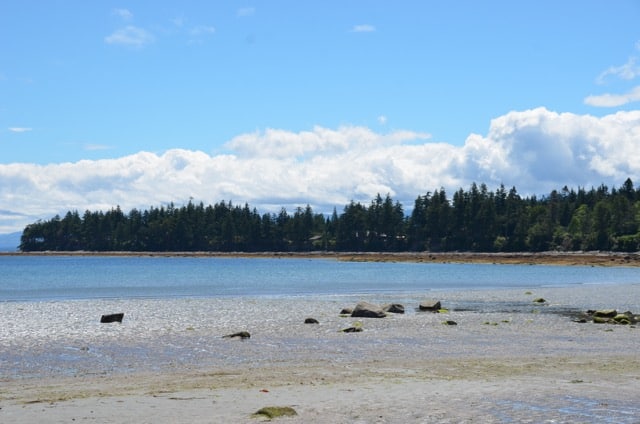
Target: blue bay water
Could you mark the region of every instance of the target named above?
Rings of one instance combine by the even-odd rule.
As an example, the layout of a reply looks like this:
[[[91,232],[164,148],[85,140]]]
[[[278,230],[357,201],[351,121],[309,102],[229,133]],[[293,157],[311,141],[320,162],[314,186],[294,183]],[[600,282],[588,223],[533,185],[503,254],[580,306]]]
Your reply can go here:
[[[640,272],[637,268],[569,266],[412,263],[374,262],[343,262],[326,259],[269,258],[172,257],[31,256],[0,256],[0,301],[40,301],[63,300],[202,297],[281,297],[399,293],[414,293],[438,290],[467,290],[513,288],[564,287],[579,284],[617,284],[640,283]]]

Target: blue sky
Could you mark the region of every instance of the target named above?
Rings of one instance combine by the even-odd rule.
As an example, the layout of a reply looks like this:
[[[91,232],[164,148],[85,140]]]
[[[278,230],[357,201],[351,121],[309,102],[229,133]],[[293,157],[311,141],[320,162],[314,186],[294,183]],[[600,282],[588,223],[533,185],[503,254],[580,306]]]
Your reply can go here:
[[[379,191],[387,191],[405,201],[442,186],[452,189],[477,181],[512,186],[539,193],[566,185],[621,184],[627,176],[640,178],[640,168],[627,159],[640,150],[640,24],[640,3],[636,1],[308,1],[123,1],[22,1],[0,3],[0,233],[22,228],[25,223],[73,208],[145,207],[192,197],[207,202],[234,200],[266,208],[310,203],[321,209],[352,199],[369,200]],[[577,163],[564,174],[548,167],[554,152]],[[513,161],[531,158],[535,156],[525,174]],[[611,145],[619,141],[626,150],[618,157]],[[354,169],[346,171],[339,166],[347,160]],[[344,174],[350,181],[331,182]],[[422,177],[414,181],[404,173]],[[518,135],[524,124],[530,130]]]

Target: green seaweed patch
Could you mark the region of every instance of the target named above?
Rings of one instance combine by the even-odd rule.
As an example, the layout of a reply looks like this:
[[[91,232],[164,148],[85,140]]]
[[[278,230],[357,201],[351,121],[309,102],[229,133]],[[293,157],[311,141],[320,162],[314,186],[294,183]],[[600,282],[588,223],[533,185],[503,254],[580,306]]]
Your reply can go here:
[[[537,298],[533,300],[534,303],[538,303],[540,304],[548,302],[543,298]]]
[[[363,330],[363,325],[361,321],[357,321],[353,323],[351,327],[345,328],[340,331],[346,333],[362,332]]]
[[[528,295],[532,295],[532,292],[531,291],[527,291],[523,294]]]
[[[293,408],[286,406],[268,406],[260,409],[253,414],[253,417],[262,418],[266,418],[270,420],[276,418],[288,416],[296,416],[297,412]]]
[[[619,323],[617,324],[629,325],[631,324],[631,320],[630,317],[625,314],[618,314],[613,318],[614,322]]]
[[[443,314],[449,313],[449,310],[445,308],[441,308],[440,310],[439,308],[437,312]]]
[[[447,320],[442,322],[443,325],[448,325],[453,326],[457,325],[457,322],[456,322],[452,320]]]

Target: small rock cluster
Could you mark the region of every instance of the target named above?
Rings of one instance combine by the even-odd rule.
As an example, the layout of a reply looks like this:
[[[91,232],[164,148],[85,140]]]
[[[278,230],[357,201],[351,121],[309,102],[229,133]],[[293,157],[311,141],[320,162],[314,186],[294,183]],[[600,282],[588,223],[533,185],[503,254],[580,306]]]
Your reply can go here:
[[[361,318],[383,318],[390,314],[405,314],[405,309],[404,305],[397,303],[390,303],[381,306],[363,301],[359,301],[354,308],[344,308],[340,311],[340,315]],[[420,303],[417,309],[421,311],[437,313],[445,313],[449,311],[442,308],[441,302],[437,300],[425,300]],[[242,331],[225,335],[222,338],[246,340],[252,336],[247,331]],[[362,322],[357,322],[352,326],[345,328],[339,331],[346,333],[354,333],[363,331]],[[318,320],[312,317],[309,317],[304,320],[304,324],[319,324]],[[448,325],[458,325],[454,320],[447,320],[442,323]]]
[[[631,325],[635,325],[640,319],[640,315],[634,314],[632,312],[628,311],[620,313],[615,309],[604,309],[600,310],[589,310],[583,313],[573,321],[581,323],[592,322],[598,324],[608,324]]]
[[[396,303],[385,304],[381,306],[370,303],[368,302],[362,301],[357,303],[354,308],[343,308],[340,313],[342,315],[348,315],[352,317],[377,318],[382,318],[386,317],[388,313],[403,314],[405,313],[405,309],[404,305]],[[425,300],[418,305],[418,311],[443,312],[441,302],[437,300]]]
[[[362,301],[357,303],[354,308],[343,308],[340,313],[341,315],[346,316],[368,318],[382,318],[386,317],[388,313],[405,314],[405,307],[401,304],[393,303],[380,306],[367,302]],[[441,302],[437,300],[427,300],[420,302],[418,308],[419,311],[431,312],[436,313],[448,312],[447,310],[442,308]],[[341,331],[346,332],[358,332],[363,330],[358,327],[350,327]],[[443,322],[443,324],[450,325],[457,325],[456,321],[448,320]]]

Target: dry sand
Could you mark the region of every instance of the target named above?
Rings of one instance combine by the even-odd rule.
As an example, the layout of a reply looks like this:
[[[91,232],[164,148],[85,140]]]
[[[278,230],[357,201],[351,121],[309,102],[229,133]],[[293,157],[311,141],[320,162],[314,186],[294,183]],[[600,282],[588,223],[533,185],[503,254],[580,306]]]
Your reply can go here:
[[[213,322],[188,332],[183,341],[202,339],[194,347],[215,343],[233,350],[247,361],[218,365],[214,362],[131,372],[61,375],[38,378],[3,377],[0,386],[0,422],[41,423],[130,423],[242,423],[259,421],[251,415],[263,406],[292,406],[299,415],[275,420],[284,423],[500,423],[505,422],[604,423],[640,423],[640,332],[633,326],[576,323],[563,314],[544,312],[545,305],[525,311],[452,311],[446,315],[413,313],[378,319],[360,319],[365,331],[348,335],[335,331],[354,319],[341,317],[334,311],[312,311],[321,320],[321,325],[304,325],[290,315],[260,320],[256,318],[249,341],[206,339],[206,333],[218,330]],[[624,307],[639,304],[640,285],[541,289],[525,298],[540,295],[565,308],[573,301]],[[499,290],[494,292],[445,294],[452,302],[481,295],[498,303],[526,297],[521,290]],[[301,338],[309,341],[282,355],[276,353],[287,349],[287,340]],[[197,316],[209,316],[200,304],[188,301]],[[180,341],[174,334],[158,330],[157,338]],[[457,326],[442,325],[445,319],[456,320]]]

